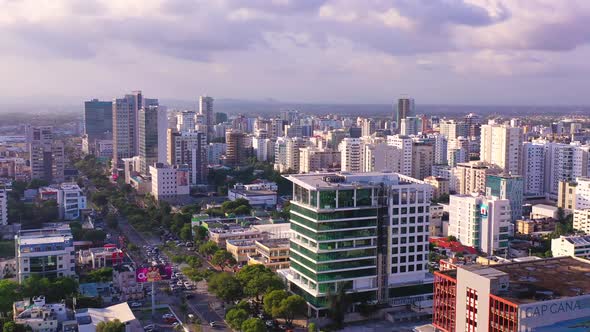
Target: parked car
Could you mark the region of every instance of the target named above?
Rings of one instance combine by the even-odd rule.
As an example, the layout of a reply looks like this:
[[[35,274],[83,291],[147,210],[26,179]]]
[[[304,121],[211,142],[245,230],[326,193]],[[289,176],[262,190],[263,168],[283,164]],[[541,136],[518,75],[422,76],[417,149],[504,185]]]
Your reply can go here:
[[[128,305],[132,308],[137,308],[142,306],[143,304],[140,302],[132,302]]]

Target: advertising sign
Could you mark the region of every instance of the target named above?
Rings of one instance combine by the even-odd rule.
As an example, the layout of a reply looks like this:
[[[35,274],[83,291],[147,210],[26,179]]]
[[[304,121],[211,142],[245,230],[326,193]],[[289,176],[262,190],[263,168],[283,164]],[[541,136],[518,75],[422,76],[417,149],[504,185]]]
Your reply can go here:
[[[580,296],[572,297],[561,299],[544,301],[528,304],[519,305],[519,323],[521,331],[556,332],[560,331],[577,332],[588,331],[590,327],[590,295],[584,295]]]
[[[480,211],[480,215],[483,217],[487,217],[488,213],[488,206],[486,204],[482,204],[481,207]]]
[[[167,280],[171,279],[172,273],[172,267],[169,265],[156,265],[158,266],[140,267],[136,269],[136,281],[141,283],[148,282],[155,282],[163,280]]]

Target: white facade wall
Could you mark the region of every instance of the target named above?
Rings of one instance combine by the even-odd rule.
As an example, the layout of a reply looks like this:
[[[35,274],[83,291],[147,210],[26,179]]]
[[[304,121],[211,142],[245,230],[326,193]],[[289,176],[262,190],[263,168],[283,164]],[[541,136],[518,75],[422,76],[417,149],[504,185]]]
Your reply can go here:
[[[524,196],[543,196],[545,193],[545,148],[543,144],[527,142],[523,144],[523,172],[522,170],[524,185]]]
[[[363,145],[361,140],[357,138],[344,138],[337,148],[341,154],[341,170],[349,172],[361,172],[363,168],[363,161],[362,163],[363,156],[362,152],[363,148]]]
[[[412,176],[412,164],[413,166],[412,157],[413,142],[410,137],[397,135],[387,136],[387,144],[391,146],[395,146],[402,151],[402,158],[400,170],[400,174],[408,176]]]

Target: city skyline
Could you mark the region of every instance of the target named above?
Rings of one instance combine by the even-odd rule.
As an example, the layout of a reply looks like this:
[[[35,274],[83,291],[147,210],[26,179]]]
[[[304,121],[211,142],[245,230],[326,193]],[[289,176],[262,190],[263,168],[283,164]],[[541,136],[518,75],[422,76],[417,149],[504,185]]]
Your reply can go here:
[[[390,104],[403,95],[410,96],[422,104],[503,105],[585,105],[590,103],[584,91],[586,74],[590,68],[584,61],[588,52],[584,19],[590,12],[590,5],[582,1],[554,2],[539,0],[522,3],[498,0],[440,1],[377,1],[363,2],[330,0],[309,2],[281,1],[215,2],[171,1],[94,1],[74,2],[62,0],[43,4],[33,1],[2,1],[3,11],[0,15],[0,39],[4,46],[0,63],[6,83],[0,97],[7,103],[49,100],[55,102],[95,98],[109,100],[125,91],[139,88],[153,96],[190,100],[204,94],[226,98],[257,100],[271,99],[303,103],[357,103]]]

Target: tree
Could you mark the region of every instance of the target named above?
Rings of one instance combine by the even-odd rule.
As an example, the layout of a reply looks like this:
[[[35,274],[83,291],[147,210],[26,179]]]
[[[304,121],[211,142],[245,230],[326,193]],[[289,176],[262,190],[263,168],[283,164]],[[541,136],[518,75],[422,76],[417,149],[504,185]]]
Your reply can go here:
[[[281,301],[279,306],[277,310],[281,317],[285,319],[287,325],[291,325],[295,317],[305,314],[307,308],[307,304],[305,300],[301,296],[297,295],[291,295]]]
[[[230,273],[223,272],[221,273],[215,274],[209,279],[208,284],[208,290],[222,300],[226,302],[229,302],[240,299],[242,296],[242,287],[237,279]]]
[[[106,216],[105,220],[108,227],[112,229],[117,229],[118,227],[118,220],[117,216],[111,213],[110,213]]]
[[[447,240],[450,241],[454,242],[458,241],[456,237],[451,235],[447,237]]]
[[[252,309],[249,302],[244,300],[241,300],[234,308],[242,309],[249,313],[250,314],[252,314]]]
[[[328,301],[328,316],[334,323],[336,329],[341,329],[344,321],[344,317],[351,303],[350,299],[345,292],[344,287],[338,287],[338,293],[328,293],[327,299]]]
[[[242,323],[241,328],[243,332],[263,332],[267,331],[266,327],[262,320],[259,318],[249,318]]]
[[[232,254],[227,251],[223,249],[218,249],[215,253],[212,258],[211,261],[212,264],[220,266],[222,270],[223,270],[225,266],[230,265],[234,265],[237,263],[235,259],[232,255]]]
[[[209,241],[199,246],[199,253],[201,253],[203,255],[213,255],[219,248],[216,243],[212,241]]]
[[[194,237],[195,242],[199,243],[207,239],[208,235],[208,229],[203,226],[196,226],[192,228],[195,234],[195,239]]]
[[[27,330],[24,325],[17,324],[14,322],[11,321],[6,323],[3,326],[3,332],[23,332],[27,331]]]
[[[180,231],[180,235],[179,235],[182,240],[189,241],[192,239],[192,233],[191,224],[189,223],[187,223],[183,225]]]
[[[240,215],[249,215],[251,212],[251,208],[247,206],[243,205],[241,205],[233,210],[233,212],[234,214],[239,216]]]
[[[558,221],[563,222],[565,219],[565,212],[563,208],[559,207],[558,208],[557,213],[557,217]]]
[[[317,332],[317,328],[316,323],[313,322],[308,325],[308,332]]]
[[[86,277],[86,281],[89,282],[105,282],[112,281],[113,271],[113,269],[109,267],[105,267],[103,268],[97,269],[89,272]]]
[[[12,310],[12,304],[19,299],[20,295],[19,294],[18,283],[11,280],[6,279],[2,279],[0,282],[0,317],[3,314]]]
[[[250,297],[254,297],[259,303],[262,295],[268,292],[275,290],[284,288],[282,280],[277,276],[273,274],[259,274],[261,275],[256,275],[247,281],[243,286],[243,290],[246,295]]]
[[[286,299],[288,297],[288,293],[284,290],[275,290],[268,293],[264,296],[263,303],[263,308],[266,313],[274,317],[280,316],[280,313],[277,312],[275,315],[274,311],[280,306],[282,300]]]
[[[125,332],[125,324],[120,321],[120,320],[116,319],[112,321],[104,322],[105,321],[98,323],[98,324],[96,328],[96,332]]]
[[[245,310],[241,309],[232,309],[227,312],[227,313],[225,317],[228,324],[231,328],[235,330],[239,330],[242,326],[243,323],[247,320],[249,316],[247,312]]]

